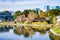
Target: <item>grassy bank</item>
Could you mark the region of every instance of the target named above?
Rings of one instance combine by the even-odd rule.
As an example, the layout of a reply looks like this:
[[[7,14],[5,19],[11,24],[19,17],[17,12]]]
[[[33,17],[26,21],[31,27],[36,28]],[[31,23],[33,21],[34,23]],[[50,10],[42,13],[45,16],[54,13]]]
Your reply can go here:
[[[53,34],[50,32],[49,31],[49,36],[51,40],[60,40],[60,36],[57,36]]]
[[[51,29],[55,30],[53,31],[56,32],[58,34],[60,34],[60,28],[55,27]]]

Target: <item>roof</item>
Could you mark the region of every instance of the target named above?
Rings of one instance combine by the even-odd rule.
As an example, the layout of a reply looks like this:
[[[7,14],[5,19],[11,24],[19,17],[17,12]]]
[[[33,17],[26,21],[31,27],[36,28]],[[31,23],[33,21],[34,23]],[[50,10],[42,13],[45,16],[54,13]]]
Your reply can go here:
[[[45,21],[47,19],[43,18],[37,18],[33,21]]]

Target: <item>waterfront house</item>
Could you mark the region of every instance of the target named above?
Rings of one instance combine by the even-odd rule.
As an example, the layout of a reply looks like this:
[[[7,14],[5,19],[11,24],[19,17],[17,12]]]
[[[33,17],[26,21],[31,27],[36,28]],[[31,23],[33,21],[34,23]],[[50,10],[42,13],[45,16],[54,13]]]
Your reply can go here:
[[[55,17],[57,18],[57,23],[60,23],[60,16]]]
[[[60,28],[60,16],[55,17],[57,18],[57,20],[56,27],[59,28]]]

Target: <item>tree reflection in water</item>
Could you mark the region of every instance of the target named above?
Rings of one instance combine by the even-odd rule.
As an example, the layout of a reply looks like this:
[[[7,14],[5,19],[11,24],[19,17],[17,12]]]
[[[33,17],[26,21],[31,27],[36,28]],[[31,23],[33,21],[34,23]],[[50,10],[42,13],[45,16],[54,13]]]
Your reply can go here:
[[[41,29],[43,30],[39,29],[38,30],[34,30],[35,32],[39,32],[41,36],[42,35],[45,35],[46,34],[46,30]]]
[[[24,37],[29,37],[30,35],[30,37],[34,35],[36,33],[34,32],[39,32],[41,36],[42,35],[43,35],[47,32],[42,30],[42,31],[31,29],[33,28],[27,27],[28,29],[23,28],[25,27],[18,27],[14,29],[14,33],[18,35],[24,35]]]
[[[34,29],[30,27],[26,27],[25,29],[24,25],[22,28],[22,26],[20,27],[15,27],[15,29],[13,29],[14,33],[17,35],[23,35],[25,37],[31,37],[35,35],[37,31],[39,35],[39,33],[41,34],[39,36],[43,37],[41,35],[48,35],[49,37],[49,39],[54,40],[60,40],[60,37],[58,36],[56,36],[49,32],[49,34],[49,35],[45,33],[48,33],[48,32],[45,31],[47,30],[39,29]],[[1,25],[0,29],[0,33],[3,32],[7,32],[8,33],[11,28],[11,27],[4,26],[3,28]]]
[[[36,33],[37,31],[40,37],[41,35],[41,37],[45,35],[46,35],[47,31],[42,29],[33,29],[33,28],[29,26],[30,27],[26,26],[28,27],[20,26],[19,27],[15,27],[15,29],[13,29],[14,33],[17,35],[24,35],[22,36],[29,38],[27,37],[31,37],[34,36]],[[54,35],[49,32],[49,36],[51,40],[60,40],[60,37]],[[9,31],[11,28],[12,27],[8,27],[4,26],[5,27],[0,27],[0,32],[9,32]]]
[[[41,31],[39,32],[41,35],[45,35],[46,31]]]
[[[0,28],[0,32],[8,32],[10,31],[8,30],[13,28],[10,26],[6,27],[8,26],[1,26]]]
[[[34,34],[34,30],[29,28],[27,29],[26,29],[23,27],[16,27],[18,28],[14,29],[14,33],[20,35],[24,35],[24,37],[28,37],[33,35]]]

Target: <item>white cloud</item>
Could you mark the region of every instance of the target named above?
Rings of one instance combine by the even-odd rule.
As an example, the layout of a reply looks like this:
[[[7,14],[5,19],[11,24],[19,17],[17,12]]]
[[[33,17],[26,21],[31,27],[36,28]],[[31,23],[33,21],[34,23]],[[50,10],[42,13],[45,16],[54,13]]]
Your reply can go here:
[[[12,2],[8,1],[5,2],[1,1],[0,0],[0,5],[5,5],[12,4]]]
[[[32,4],[41,3],[45,3],[47,1],[36,0],[34,1],[18,1],[14,2],[10,1],[5,1],[7,2],[0,1],[0,5],[9,5],[7,4],[13,5],[17,5],[22,4],[20,5],[25,4]]]
[[[56,0],[33,0],[29,1],[17,1],[13,2],[11,1],[7,1],[3,2],[5,1],[0,1],[0,11],[5,10],[13,10],[11,11],[15,10],[13,11],[20,10],[32,8],[39,8],[43,9],[44,6],[47,5],[53,6],[58,5],[60,5],[60,2]]]
[[[5,1],[7,2],[0,1],[0,5],[18,5],[29,4],[50,4],[48,5],[57,4],[55,3],[59,4],[59,1],[55,0],[54,1],[52,0],[34,0],[36,1],[32,0],[34,1],[18,1],[14,2],[10,1]]]

